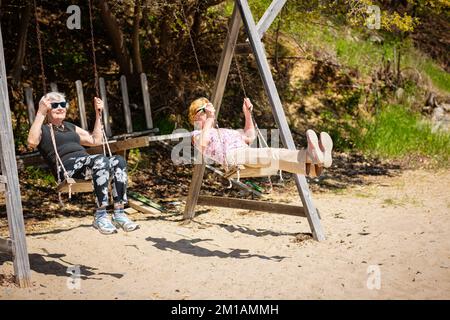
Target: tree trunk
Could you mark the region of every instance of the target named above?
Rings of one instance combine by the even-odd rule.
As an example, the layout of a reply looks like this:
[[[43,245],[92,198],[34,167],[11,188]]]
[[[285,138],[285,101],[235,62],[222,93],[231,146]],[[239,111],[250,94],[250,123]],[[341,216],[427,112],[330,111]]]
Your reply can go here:
[[[196,10],[194,13],[193,25],[192,26],[191,31],[194,41],[194,42],[196,45],[199,38],[201,30],[201,24],[202,20],[203,12],[199,10]]]
[[[16,57],[13,64],[11,71],[11,75],[14,83],[19,83],[21,79],[22,72],[25,55],[26,50],[27,36],[28,27],[30,20],[31,16],[32,8],[31,4],[27,0],[26,5],[22,10],[20,22],[19,33],[19,37],[17,42]]]
[[[119,26],[115,17],[111,11],[108,5],[107,0],[97,0],[100,7],[100,12],[101,18],[107,34],[111,42],[118,64],[119,64],[121,73],[127,76],[131,75],[130,57],[126,46],[123,34]]]
[[[140,50],[140,41],[139,36],[141,16],[141,0],[136,0],[134,10],[134,16],[132,36],[132,50],[134,69],[134,73],[138,75],[143,73],[143,69]]]

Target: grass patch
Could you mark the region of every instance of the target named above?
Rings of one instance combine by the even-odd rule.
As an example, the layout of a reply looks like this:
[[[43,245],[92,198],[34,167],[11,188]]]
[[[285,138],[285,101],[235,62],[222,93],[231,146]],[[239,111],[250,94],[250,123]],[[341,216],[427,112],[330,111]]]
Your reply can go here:
[[[431,59],[415,48],[411,39],[405,39],[401,40],[397,37],[391,34],[384,32],[378,33],[384,40],[380,43],[376,43],[370,40],[367,34],[357,29],[350,29],[341,23],[332,23],[331,21],[321,18],[318,24],[298,19],[291,19],[287,25],[283,27],[283,31],[296,38],[300,42],[306,42],[317,51],[326,51],[336,56],[339,62],[346,66],[357,69],[363,76],[369,76],[380,67],[383,59],[387,59],[394,60],[394,47],[401,51],[402,55],[401,62],[401,69],[415,69],[423,75],[428,76],[435,87],[446,92],[450,92],[450,74],[444,70]]]
[[[362,122],[362,134],[354,136],[355,146],[359,149],[370,154],[387,158],[399,158],[411,154],[416,154],[429,157],[444,165],[448,166],[450,157],[450,134],[441,132],[433,132],[431,125],[421,120],[419,115],[411,112],[403,106],[395,105],[391,105],[386,107],[370,121],[366,121]]]
[[[423,207],[423,203],[413,198],[406,196],[404,198],[398,199],[389,198],[383,199],[383,204],[387,206],[394,206],[396,207],[401,206],[403,207],[407,205],[411,205],[417,207]]]
[[[369,198],[373,196],[373,195],[368,193],[364,193],[358,192],[359,193],[355,193],[354,196],[360,198]]]
[[[359,70],[364,75],[370,75],[374,69],[378,68],[384,56],[387,57],[392,57],[394,51],[392,43],[386,42],[380,45],[366,40],[365,41],[361,40],[357,41],[342,37],[337,40],[335,44],[335,51],[340,62],[348,66]]]
[[[450,74],[438,66],[432,61],[428,59],[427,60],[422,67],[424,72],[429,76],[433,83],[436,87],[447,92],[450,92]]]
[[[338,188],[334,189],[331,189],[332,193],[336,195],[343,195],[345,194],[347,190],[344,188]]]
[[[394,199],[388,198],[383,200],[383,204],[390,206],[395,206],[397,203]]]

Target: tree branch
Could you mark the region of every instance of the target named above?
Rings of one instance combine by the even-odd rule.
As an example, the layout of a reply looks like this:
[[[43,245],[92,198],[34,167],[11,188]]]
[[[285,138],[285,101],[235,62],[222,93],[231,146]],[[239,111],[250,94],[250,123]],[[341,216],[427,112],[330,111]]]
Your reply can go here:
[[[23,66],[26,50],[27,34],[29,22],[31,17],[32,9],[31,4],[27,0],[26,5],[22,10],[20,22],[19,34],[19,38],[17,43],[16,56],[11,71],[11,76],[14,82],[18,83],[20,82],[23,68]]]
[[[111,11],[108,4],[107,0],[97,0],[100,8],[100,14],[108,36],[111,42],[118,63],[120,67],[122,73],[126,75],[131,75],[130,58],[128,51],[126,47],[124,38],[123,33],[120,28],[115,17]]]
[[[139,74],[143,73],[142,58],[141,60],[140,45],[139,36],[141,16],[141,0],[136,0],[134,10],[134,16],[132,36],[132,49],[134,69],[134,73]]]

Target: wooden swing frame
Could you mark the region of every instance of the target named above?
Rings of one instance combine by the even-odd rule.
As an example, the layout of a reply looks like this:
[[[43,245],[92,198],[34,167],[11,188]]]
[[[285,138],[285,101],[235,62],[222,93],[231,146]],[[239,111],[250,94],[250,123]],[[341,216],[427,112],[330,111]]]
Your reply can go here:
[[[31,286],[31,273],[26,241],[23,213],[18,176],[17,164],[15,158],[15,151],[10,108],[7,83],[2,34],[0,25],[0,129],[0,160],[1,164],[0,187],[0,192],[5,194],[9,233],[10,239],[4,239],[0,238],[0,252],[5,252],[13,255],[13,260],[14,272],[17,284],[21,287],[27,287]]]
[[[260,75],[271,106],[274,117],[281,134],[282,143],[290,150],[296,149],[285,115],[280,98],[273,79],[261,39],[262,36],[281,10],[287,0],[274,0],[257,26],[256,26],[247,0],[235,0],[235,3],[229,27],[229,32],[226,39],[215,81],[215,85],[212,93],[211,100],[216,109],[216,117],[218,116],[234,52],[242,22],[248,38],[251,50],[255,57]],[[202,164],[195,164],[183,217],[186,221],[194,218],[196,205],[214,206],[262,211],[285,214],[293,214],[306,217],[312,232],[313,238],[318,241],[326,240],[320,221],[320,217],[311,197],[311,193],[304,175],[295,175],[294,178],[303,206],[298,206],[260,201],[200,195],[206,163],[202,160]]]

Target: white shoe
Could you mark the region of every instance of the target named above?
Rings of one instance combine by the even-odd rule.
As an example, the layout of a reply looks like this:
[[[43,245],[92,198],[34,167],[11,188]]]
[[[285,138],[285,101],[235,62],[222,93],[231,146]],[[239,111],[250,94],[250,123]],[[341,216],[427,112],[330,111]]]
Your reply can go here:
[[[110,234],[117,233],[117,231],[116,227],[112,224],[107,214],[99,216],[98,217],[96,216],[93,223],[93,227],[99,230],[100,233],[105,234]]]
[[[313,164],[323,164],[324,160],[324,155],[320,148],[318,138],[316,134],[313,130],[309,129],[306,131],[307,143],[308,141],[307,150],[307,157],[306,162],[309,162]]]
[[[140,226],[136,223],[129,219],[125,213],[121,213],[119,214],[114,214],[113,216],[112,223],[116,226],[122,228],[124,231],[129,232],[139,229]]]
[[[320,135],[320,139],[319,144],[320,148],[323,153],[324,157],[324,161],[323,163],[325,168],[327,168],[331,167],[332,163],[332,154],[333,142],[329,134],[325,132],[321,132]]]

